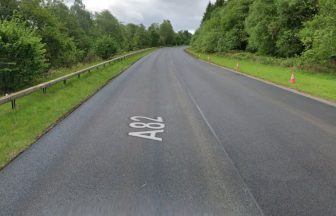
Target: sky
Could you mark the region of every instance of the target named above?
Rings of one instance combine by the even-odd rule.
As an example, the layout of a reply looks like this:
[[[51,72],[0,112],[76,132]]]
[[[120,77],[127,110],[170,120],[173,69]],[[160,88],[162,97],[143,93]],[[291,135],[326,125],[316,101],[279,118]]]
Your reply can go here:
[[[155,22],[160,24],[165,19],[169,19],[172,23],[176,31],[183,30],[187,30],[194,32],[199,26],[204,12],[209,0],[83,0],[83,2],[86,6],[87,9],[93,12],[98,12],[107,8],[120,22],[125,23],[144,24],[146,27]]]

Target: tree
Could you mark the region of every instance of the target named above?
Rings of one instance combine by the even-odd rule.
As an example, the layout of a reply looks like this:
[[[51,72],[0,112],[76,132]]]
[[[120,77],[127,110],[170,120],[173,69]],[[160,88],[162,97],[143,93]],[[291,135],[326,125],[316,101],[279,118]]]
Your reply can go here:
[[[304,45],[299,38],[298,34],[302,28],[305,21],[309,20],[316,14],[317,10],[317,0],[276,0],[277,14],[277,21],[279,28],[276,45],[277,49],[277,55],[283,57],[290,57],[301,54],[304,49]]]
[[[15,19],[10,21],[0,21],[0,28],[0,69],[0,90],[3,92],[10,92],[18,89],[30,83],[44,72],[47,66],[45,55],[46,51],[40,37],[32,30],[28,28],[18,20]]]
[[[142,25],[138,26],[136,30],[134,35],[133,42],[136,48],[143,48],[148,46],[149,42],[148,35],[145,26],[141,24]]]
[[[53,14],[64,27],[66,30],[67,35],[72,38],[74,43],[77,49],[78,55],[78,60],[81,61],[87,54],[91,48],[92,47],[92,43],[89,36],[85,32],[80,26],[76,16],[75,15],[61,0],[54,0],[50,2],[49,2],[47,6],[48,10]]]
[[[96,55],[102,58],[103,59],[107,59],[117,53],[118,47],[117,43],[114,38],[108,35],[104,35],[96,40],[96,42],[94,48]]]
[[[225,6],[226,2],[226,0],[216,0],[215,4],[214,5],[215,8],[219,8],[223,6]]]
[[[274,0],[256,0],[251,6],[249,15],[246,19],[245,23],[246,27],[246,30],[249,35],[248,44],[248,49],[252,51],[256,51],[260,54],[265,55],[275,55],[276,51],[276,41],[279,30],[277,23],[276,10],[277,12],[276,6]]]
[[[208,4],[205,12],[202,19],[202,23],[206,22],[205,21],[210,19],[211,17],[211,15],[215,7],[214,6],[210,1]]]
[[[250,36],[249,41],[249,48],[265,55],[271,55],[283,57],[290,57],[301,54],[304,48],[303,44],[298,36],[300,29],[302,29],[303,23],[313,17],[317,10],[317,0],[256,0],[251,7],[251,11],[246,21],[246,29]]]
[[[114,38],[117,43],[119,48],[122,48],[126,46],[125,41],[125,36],[122,25],[119,22],[108,10],[103,10],[102,12],[98,13],[96,13],[95,17],[95,21],[99,32],[101,33],[99,34],[106,34]]]
[[[134,24],[130,23],[129,25],[128,23],[125,27],[127,43],[127,49],[129,50],[133,50],[137,48],[135,43],[134,38],[138,28],[138,26]]]
[[[66,29],[63,25],[48,9],[44,4],[43,0],[21,0],[19,10],[20,15],[23,19],[32,29],[36,29],[36,33],[42,38],[42,42],[46,45],[46,56],[52,66],[57,67],[70,65],[78,61],[79,54],[76,46],[73,41],[68,35]]]
[[[14,11],[17,10],[18,6],[18,1],[16,0],[1,0],[0,3],[0,19],[3,20],[8,20],[12,18],[14,14]]]
[[[304,57],[310,60],[317,62],[327,62],[332,60],[335,61],[336,59],[336,25],[335,27],[336,19],[335,15],[336,13],[336,2],[333,0],[320,0],[319,9],[319,14],[315,16],[312,20],[308,21],[304,24],[304,27],[299,34],[301,39],[306,47],[306,49],[304,53]]]
[[[152,47],[156,47],[160,45],[160,28],[158,24],[155,23],[151,25],[148,29],[149,45]]]
[[[159,30],[160,36],[160,40],[162,45],[171,46],[175,44],[175,33],[172,26],[170,21],[168,20],[164,20],[162,24],[160,26],[160,32]]]
[[[191,44],[194,48],[200,51],[207,52],[213,52],[217,51],[221,52],[225,52],[229,50],[245,50],[247,45],[248,35],[245,29],[244,23],[249,11],[250,3],[251,5],[252,0],[232,0],[225,3],[220,7],[215,9],[212,13],[211,18],[203,23],[200,28],[195,34]]]
[[[200,28],[196,31],[192,39],[191,44],[191,45],[195,50],[203,52],[213,52],[217,49],[218,43],[218,37],[219,39],[221,33],[219,28],[220,24],[220,16],[216,14],[219,12],[217,11],[215,15],[210,19],[204,22]]]
[[[75,0],[73,5],[72,5],[70,9],[72,13],[76,18],[77,21],[79,25],[84,31],[87,35],[91,35],[89,36],[95,35],[94,29],[94,23],[93,16],[90,12],[85,9],[85,5],[82,2],[82,0]]]
[[[202,20],[201,24],[202,23],[207,20],[209,20],[212,16],[212,15],[215,10],[220,8],[226,5],[227,2],[224,0],[215,0],[217,1],[213,4],[210,0],[207,6],[206,10],[203,16]]]
[[[221,33],[218,39],[218,44],[215,51],[224,52],[231,50],[245,50],[247,45],[248,35],[245,29],[244,23],[247,16],[248,16],[249,10],[252,0],[236,0],[234,1],[229,1],[226,6],[221,9],[219,14],[220,16],[220,29]]]
[[[189,45],[190,43],[191,37],[192,39],[192,34],[187,31],[180,31],[177,33],[176,40],[176,44],[179,45]]]

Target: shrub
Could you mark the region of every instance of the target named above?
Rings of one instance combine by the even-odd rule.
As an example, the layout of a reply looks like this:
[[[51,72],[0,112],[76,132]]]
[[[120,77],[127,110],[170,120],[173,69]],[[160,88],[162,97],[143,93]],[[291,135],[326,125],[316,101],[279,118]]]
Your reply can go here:
[[[45,55],[46,50],[41,42],[41,38],[37,36],[34,31],[28,28],[23,24],[17,20],[10,21],[0,21],[0,65],[1,63],[0,72],[0,90],[3,92],[10,92],[31,84],[33,80],[46,71],[47,66]]]
[[[301,39],[306,46],[306,50],[303,56],[306,60],[324,64],[336,60],[336,29],[335,25],[336,19],[335,15],[336,11],[336,2],[333,0],[320,0],[320,10],[319,14],[315,16],[312,20],[305,23],[305,28],[301,30],[300,35]]]
[[[102,36],[101,38],[97,39],[97,40],[94,47],[95,54],[103,59],[107,59],[114,55],[117,52],[118,48],[115,39],[109,36]]]

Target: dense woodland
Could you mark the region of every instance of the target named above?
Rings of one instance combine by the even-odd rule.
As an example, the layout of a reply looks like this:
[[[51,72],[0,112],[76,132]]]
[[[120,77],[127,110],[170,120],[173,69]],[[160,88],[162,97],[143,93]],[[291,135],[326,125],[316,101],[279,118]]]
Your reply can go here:
[[[214,52],[225,53],[233,51],[247,51],[260,55],[287,58],[295,58],[300,60],[300,62],[307,62],[319,64],[326,64],[335,65],[336,55],[336,0],[218,0],[214,3],[209,3],[203,18],[201,26],[196,32],[192,40],[191,45],[195,50],[205,52]]]
[[[95,13],[93,13],[87,10],[81,0],[75,0],[73,4],[69,6],[64,0],[0,0],[0,92],[4,93],[14,91],[32,84],[36,78],[45,75],[50,68],[68,67],[80,62],[85,62],[97,60],[96,58],[107,59],[119,52],[134,50],[148,47],[169,46],[189,44],[192,35],[187,31],[183,31],[175,32],[169,20],[165,20],[160,24],[154,23],[147,28],[143,25],[127,24],[123,24],[107,10]]]

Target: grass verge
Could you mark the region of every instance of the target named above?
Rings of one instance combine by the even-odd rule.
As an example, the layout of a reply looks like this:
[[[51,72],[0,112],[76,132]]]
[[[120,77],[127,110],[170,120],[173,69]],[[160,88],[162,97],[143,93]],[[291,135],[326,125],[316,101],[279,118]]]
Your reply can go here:
[[[210,56],[210,61],[215,64],[236,70],[237,62],[239,62],[240,72],[256,77],[287,87],[315,96],[332,101],[336,101],[336,73],[320,73],[311,71],[299,70],[295,71],[296,80],[296,84],[292,84],[289,82],[291,74],[291,70],[285,67],[273,65],[269,65],[261,63],[246,59],[242,60],[238,60],[229,56],[216,54],[207,54],[196,52],[190,49],[187,49],[187,52],[198,58],[207,61]]]
[[[12,110],[10,103],[5,104],[0,106],[0,169],[2,168],[14,158],[26,149],[43,134],[55,123],[97,91],[109,81],[118,75],[136,61],[154,50],[135,55],[124,60],[110,65],[102,69],[95,70],[90,73],[83,74],[80,79],[74,78],[68,81],[66,85],[60,83],[47,89],[47,94],[37,92],[17,100],[17,109]]]

